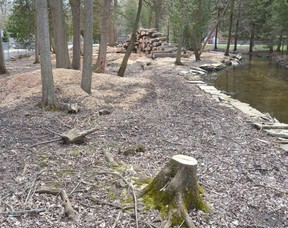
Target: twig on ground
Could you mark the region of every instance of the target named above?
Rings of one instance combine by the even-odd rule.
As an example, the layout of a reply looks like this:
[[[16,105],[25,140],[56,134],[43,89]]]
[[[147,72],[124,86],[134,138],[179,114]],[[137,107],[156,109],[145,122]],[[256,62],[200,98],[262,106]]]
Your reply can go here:
[[[111,228],[115,228],[117,225],[118,221],[122,218],[123,214],[122,210],[119,211],[114,223]]]
[[[31,195],[32,190],[35,186],[35,184],[37,180],[37,179],[41,174],[42,173],[46,170],[46,168],[41,170],[36,174],[36,175],[32,183],[28,193],[26,199],[24,203],[25,205],[27,203]]]
[[[139,220],[139,223],[142,223],[146,225],[147,227],[152,228],[156,228],[158,227],[154,225],[143,220]]]
[[[73,127],[69,125],[58,119],[58,120],[60,123],[68,128],[72,129]]]
[[[62,141],[62,139],[60,138],[56,139],[55,139],[47,141],[41,142],[31,145],[31,147],[34,147],[40,145],[51,143],[53,142]]]
[[[62,134],[60,133],[58,133],[54,131],[49,129],[50,128],[44,128],[43,126],[43,129],[52,133],[61,137],[62,137]]]
[[[43,212],[47,209],[41,208],[37,209],[25,210],[16,211],[0,212],[0,214],[3,214],[9,216],[16,217],[26,214],[37,214],[41,212]]]

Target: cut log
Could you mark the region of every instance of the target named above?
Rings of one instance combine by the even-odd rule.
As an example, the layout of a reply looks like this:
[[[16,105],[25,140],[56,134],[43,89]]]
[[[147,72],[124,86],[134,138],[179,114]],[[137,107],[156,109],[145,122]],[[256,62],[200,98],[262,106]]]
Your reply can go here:
[[[254,126],[258,129],[288,129],[288,125],[283,123],[279,123],[267,124],[257,123],[253,123]]]
[[[85,138],[85,136],[94,132],[99,129],[97,128],[93,128],[82,132],[75,128],[72,129],[65,133],[61,134],[61,137],[65,144],[66,143],[71,143],[80,144],[84,142]]]
[[[202,190],[198,183],[196,174],[197,170],[197,160],[192,157],[181,155],[175,155],[158,174],[148,186],[147,186],[140,192],[139,197],[143,198],[146,205],[158,209],[163,217],[162,227],[171,227],[175,225],[180,225],[184,220],[187,227],[194,227],[188,215],[188,210],[193,209],[198,209],[207,212],[208,208],[202,199],[200,193],[201,195]]]

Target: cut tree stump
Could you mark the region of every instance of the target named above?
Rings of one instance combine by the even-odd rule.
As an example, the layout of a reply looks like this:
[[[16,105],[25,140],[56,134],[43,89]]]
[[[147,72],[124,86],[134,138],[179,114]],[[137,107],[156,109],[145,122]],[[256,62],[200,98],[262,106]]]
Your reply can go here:
[[[67,132],[60,135],[63,141],[68,144],[68,143],[72,143],[79,144],[83,143],[85,139],[85,136],[94,132],[99,129],[97,128],[93,128],[82,132],[75,128],[73,128]]]
[[[195,227],[191,219],[188,214],[188,210],[193,209],[201,210],[207,213],[208,208],[200,196],[202,190],[198,183],[196,174],[197,170],[197,160],[192,157],[184,155],[175,155],[170,160],[148,186],[147,186],[140,192],[139,197],[142,197],[147,206],[157,208],[163,217],[163,221],[160,227],[168,227],[181,224],[184,220],[187,227]]]

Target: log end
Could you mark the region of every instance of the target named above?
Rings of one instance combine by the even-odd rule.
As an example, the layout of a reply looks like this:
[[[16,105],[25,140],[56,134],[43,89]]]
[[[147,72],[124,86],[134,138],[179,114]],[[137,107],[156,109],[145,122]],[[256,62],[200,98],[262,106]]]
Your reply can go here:
[[[184,155],[180,155],[180,154],[178,155],[174,155],[172,158],[172,159],[181,164],[186,165],[197,166],[197,160],[195,158],[188,156]]]

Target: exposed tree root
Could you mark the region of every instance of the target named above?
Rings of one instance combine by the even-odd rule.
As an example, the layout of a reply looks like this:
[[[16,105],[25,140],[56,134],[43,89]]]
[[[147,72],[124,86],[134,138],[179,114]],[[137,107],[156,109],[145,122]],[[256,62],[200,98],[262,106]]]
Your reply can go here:
[[[44,194],[51,194],[56,196],[60,195],[61,199],[62,199],[65,212],[65,214],[68,218],[72,220],[76,220],[78,215],[77,211],[74,210],[72,206],[65,190],[57,189],[47,188],[43,188],[35,191],[35,193]]]

